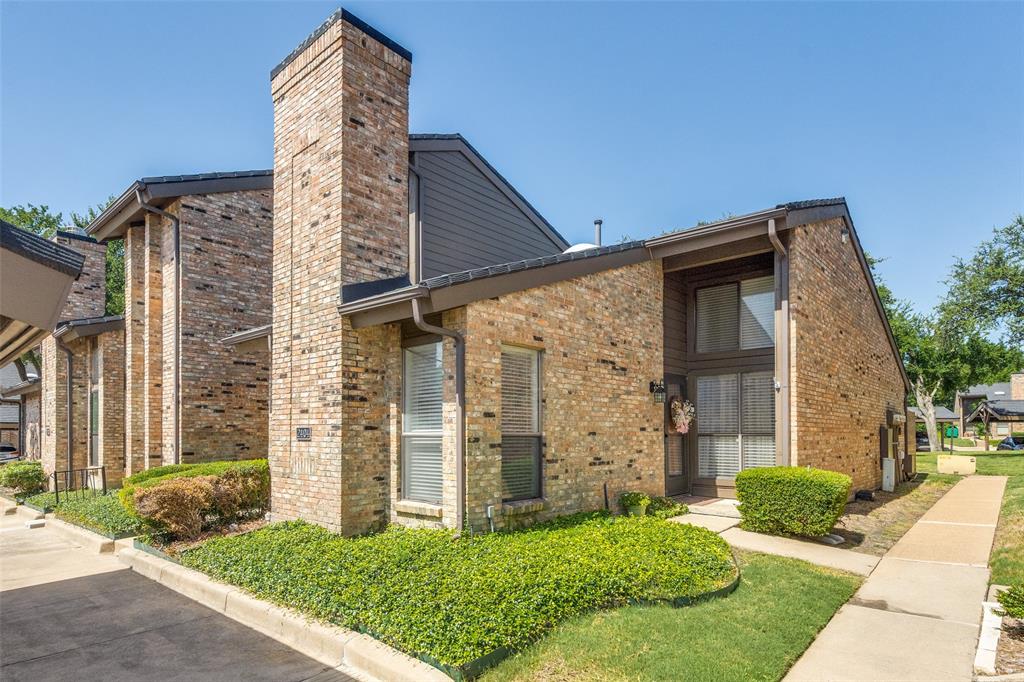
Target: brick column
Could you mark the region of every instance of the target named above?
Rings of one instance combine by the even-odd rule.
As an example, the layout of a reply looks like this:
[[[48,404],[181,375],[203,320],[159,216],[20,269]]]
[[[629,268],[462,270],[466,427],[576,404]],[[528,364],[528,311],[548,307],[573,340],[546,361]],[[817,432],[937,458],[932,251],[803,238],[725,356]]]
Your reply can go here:
[[[144,415],[145,389],[145,367],[144,338],[146,305],[145,282],[145,226],[133,226],[127,231],[125,239],[125,385],[124,408],[125,474],[130,475],[145,469]]]
[[[272,74],[275,123],[273,339],[270,446],[274,517],[304,518],[341,532],[356,533],[385,521],[390,474],[387,437],[391,397],[384,381],[389,332],[378,329],[355,333],[337,312],[342,284],[397,276],[408,272],[408,84],[411,71],[410,53],[346,12],[338,11]],[[299,429],[309,430],[310,440],[296,438]]]
[[[100,335],[97,340],[100,354],[100,376],[99,383],[100,397],[99,442],[100,464],[105,467],[108,488],[118,486],[123,477],[125,468],[125,362],[124,331],[113,331]]]
[[[143,365],[144,381],[143,404],[143,451],[146,457],[145,468],[160,466],[162,462],[162,402],[163,398],[162,315],[163,306],[161,249],[163,227],[160,216],[147,213],[145,220],[144,275],[145,323],[143,333]]]

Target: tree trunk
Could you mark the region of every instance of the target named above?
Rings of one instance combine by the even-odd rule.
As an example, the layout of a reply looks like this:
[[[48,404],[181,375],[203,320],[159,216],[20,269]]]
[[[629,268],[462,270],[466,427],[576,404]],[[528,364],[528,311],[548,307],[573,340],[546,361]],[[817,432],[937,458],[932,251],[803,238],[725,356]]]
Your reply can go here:
[[[934,396],[938,389],[939,385],[938,381],[929,393],[924,384],[923,379],[919,376],[916,380],[913,385],[916,401],[924,419],[929,443],[930,451],[937,452],[936,446],[939,442],[935,415]]]

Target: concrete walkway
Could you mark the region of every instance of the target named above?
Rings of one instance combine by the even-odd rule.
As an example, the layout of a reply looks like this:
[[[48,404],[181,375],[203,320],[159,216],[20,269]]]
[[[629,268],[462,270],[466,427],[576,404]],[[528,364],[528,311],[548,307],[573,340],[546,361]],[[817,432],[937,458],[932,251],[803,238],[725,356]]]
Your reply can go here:
[[[987,564],[1007,478],[995,476],[971,476],[954,485],[888,552],[849,603],[843,606],[786,676],[787,682],[884,680],[972,680],[974,658],[989,575]]]
[[[201,680],[355,682],[346,672],[330,668],[146,578],[125,568],[114,556],[91,553],[44,528],[28,529],[21,514],[0,515],[0,648],[0,680],[69,680]]]
[[[691,513],[671,519],[677,522],[703,527],[720,534],[731,546],[741,549],[788,557],[868,577],[880,561],[879,557],[838,547],[829,546],[815,541],[767,535],[746,531],[738,528],[739,518],[705,515]]]

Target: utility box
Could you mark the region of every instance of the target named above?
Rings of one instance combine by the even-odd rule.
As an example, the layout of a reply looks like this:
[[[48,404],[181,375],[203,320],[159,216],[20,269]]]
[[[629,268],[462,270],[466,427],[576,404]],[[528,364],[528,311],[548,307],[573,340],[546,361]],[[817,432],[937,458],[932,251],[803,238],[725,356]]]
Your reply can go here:
[[[882,489],[886,492],[894,492],[896,483],[896,458],[887,457],[882,459]]]
[[[972,456],[954,455],[937,455],[937,469],[940,474],[972,475],[976,473],[976,458]]]

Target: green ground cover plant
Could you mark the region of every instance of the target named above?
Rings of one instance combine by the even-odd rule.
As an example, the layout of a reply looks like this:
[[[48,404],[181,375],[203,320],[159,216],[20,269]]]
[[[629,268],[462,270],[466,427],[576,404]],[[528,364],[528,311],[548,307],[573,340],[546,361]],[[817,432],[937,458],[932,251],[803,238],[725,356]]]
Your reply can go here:
[[[18,496],[28,495],[40,491],[45,487],[47,478],[39,461],[16,461],[0,465],[0,486],[11,489]]]
[[[739,586],[728,598],[709,600],[681,610],[664,606],[633,606],[586,614],[565,622],[532,647],[498,665],[483,677],[484,682],[517,682],[587,680],[592,682],[710,680],[725,682],[781,679],[835,612],[858,588],[861,578],[786,558],[743,552],[737,554],[742,573]]]
[[[712,531],[649,517],[610,517],[604,512],[567,517],[519,531],[455,538],[451,531],[393,527],[374,535],[349,539],[303,522],[278,523],[243,535],[213,539],[181,554],[183,564],[313,617],[368,632],[391,646],[446,666],[462,666],[495,651],[521,649],[564,620],[595,609],[646,601],[670,601],[698,597],[733,584],[737,573],[728,545]]]
[[[52,492],[42,492],[27,496],[23,499],[23,503],[34,508],[45,511],[50,511],[56,506],[56,495]]]
[[[743,529],[761,533],[818,537],[829,533],[843,512],[852,482],[849,476],[836,472],[801,467],[768,467],[747,469],[736,475],[736,490]]]
[[[1020,619],[1024,619],[1024,584],[1021,584],[1012,586],[1008,589],[999,593],[997,597],[999,603],[1006,614],[1013,618]]]
[[[647,509],[647,514],[661,519],[666,519],[686,514],[689,512],[688,507],[667,497],[653,497]]]
[[[973,452],[969,455],[976,458],[977,473],[983,475],[1002,475],[1008,478],[990,560],[991,574],[990,580],[992,584],[1011,585],[1024,583],[1024,453],[1012,451],[993,451],[987,452]],[[918,453],[917,458],[917,469],[931,476],[935,475],[937,453]]]
[[[130,514],[121,503],[115,493],[91,497],[62,499],[61,503],[55,507],[54,513],[57,518],[89,529],[111,537],[125,537],[140,533],[141,524],[138,518]]]

